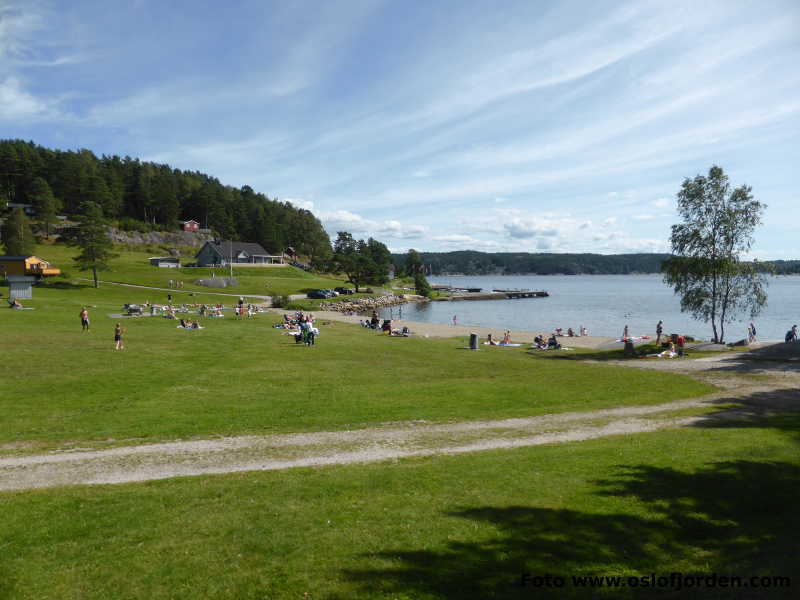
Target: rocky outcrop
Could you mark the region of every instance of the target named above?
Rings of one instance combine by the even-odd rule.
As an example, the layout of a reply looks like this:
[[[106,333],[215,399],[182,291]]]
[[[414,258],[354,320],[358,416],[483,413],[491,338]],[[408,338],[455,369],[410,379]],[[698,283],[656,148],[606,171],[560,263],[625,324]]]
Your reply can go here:
[[[369,312],[381,308],[402,304],[413,301],[427,300],[424,297],[411,294],[404,294],[398,295],[390,294],[377,297],[366,297],[355,299],[349,299],[343,298],[335,302],[324,302],[320,303],[320,308],[326,310],[347,313]]]
[[[124,244],[134,246],[143,246],[154,245],[161,246],[198,247],[202,246],[205,242],[213,239],[213,235],[183,231],[167,232],[159,231],[153,232],[121,231],[115,228],[109,228],[109,235],[114,243]]]

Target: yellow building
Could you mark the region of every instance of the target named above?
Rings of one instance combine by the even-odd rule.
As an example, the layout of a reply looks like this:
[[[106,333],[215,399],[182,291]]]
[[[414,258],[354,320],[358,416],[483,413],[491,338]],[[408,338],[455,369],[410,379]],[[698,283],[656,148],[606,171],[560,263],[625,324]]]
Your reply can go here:
[[[56,276],[61,274],[60,269],[51,267],[49,262],[35,256],[0,256],[0,276],[6,276],[13,275],[18,276],[41,277]]]

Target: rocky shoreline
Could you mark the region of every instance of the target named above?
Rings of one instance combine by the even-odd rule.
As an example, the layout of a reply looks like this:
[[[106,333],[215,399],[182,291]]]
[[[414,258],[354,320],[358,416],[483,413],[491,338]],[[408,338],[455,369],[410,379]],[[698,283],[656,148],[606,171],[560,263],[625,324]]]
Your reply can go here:
[[[389,307],[416,301],[429,301],[425,297],[413,294],[390,294],[376,297],[368,297],[349,299],[340,296],[336,302],[324,302],[320,303],[320,308],[326,311],[337,312],[345,314],[368,313],[381,308]]]

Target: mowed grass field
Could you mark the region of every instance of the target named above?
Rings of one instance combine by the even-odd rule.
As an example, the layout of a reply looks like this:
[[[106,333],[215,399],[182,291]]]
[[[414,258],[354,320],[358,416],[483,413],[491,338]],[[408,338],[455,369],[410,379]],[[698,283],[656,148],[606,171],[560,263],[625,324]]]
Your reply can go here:
[[[176,321],[158,317],[114,318],[124,302],[156,301],[163,292],[105,285],[98,288],[55,289],[35,288],[34,299],[25,303],[36,310],[0,310],[3,351],[9,359],[0,365],[4,389],[0,401],[0,443],[6,452],[73,444],[125,443],[195,437],[367,427],[372,424],[406,420],[452,421],[525,416],[636,404],[650,404],[700,395],[712,389],[689,378],[653,372],[534,359],[523,348],[468,352],[465,339],[391,338],[350,324],[319,322],[321,333],[314,348],[300,345],[271,326],[279,320],[278,314],[259,314],[251,320],[236,320],[230,310],[224,319],[205,318],[202,331],[179,330]],[[124,351],[113,350],[114,324],[119,320],[126,329]],[[91,332],[82,333],[78,316],[81,306],[90,307]]]
[[[42,599],[194,598],[343,599],[380,598],[410,600],[568,598],[797,598],[798,514],[795,497],[800,481],[796,417],[741,422],[728,428],[710,424],[685,429],[559,445],[366,465],[188,478],[137,484],[69,488],[0,494],[0,597]],[[667,576],[671,573],[768,577],[759,589],[630,587],[627,577]],[[573,582],[572,576],[624,576],[624,588],[584,588]],[[522,574],[565,579],[561,587],[520,587]],[[772,577],[791,577],[790,587]]]
[[[234,294],[269,295],[273,292],[279,294],[304,293],[312,289],[325,289],[344,285],[343,280],[316,275],[291,266],[251,267],[233,267],[234,278],[239,282],[237,286],[224,289],[213,289],[192,283],[197,279],[209,278],[214,274],[218,277],[228,277],[231,271],[226,268],[190,268],[170,269],[151,266],[148,261],[152,253],[127,250],[117,250],[118,257],[109,262],[110,269],[98,273],[98,278],[103,280],[167,288],[170,279],[183,282],[183,288],[174,294],[176,299],[185,297],[187,292],[220,292]],[[81,272],[73,267],[72,259],[77,253],[75,248],[57,245],[37,245],[36,254],[66,272],[73,278],[92,278],[91,272]],[[194,256],[183,256],[182,263],[194,262]]]
[[[129,598],[389,599],[602,598],[795,598],[798,590],[799,521],[795,497],[800,485],[799,418],[796,413],[772,416],[755,412],[735,422],[708,418],[690,428],[466,455],[396,460],[372,464],[183,478],[124,485],[78,486],[0,494],[0,598],[106,599]],[[0,310],[0,455],[245,434],[348,429],[406,420],[445,422],[524,416],[661,402],[705,394],[713,388],[684,376],[569,360],[541,359],[520,348],[467,351],[464,339],[389,338],[351,325],[322,322],[316,347],[301,346],[271,327],[278,315],[260,314],[252,320],[204,319],[204,331],[178,331],[175,321],[159,318],[124,319],[126,350],[113,351],[114,315],[125,302],[164,301],[167,293],[105,285],[99,288],[65,285],[36,288],[28,311]],[[582,588],[572,576],[667,577],[671,572],[765,577],[769,589],[684,589],[640,587]],[[522,574],[564,578],[563,587],[521,587]],[[82,334],[78,316],[81,306],[89,306],[93,330]],[[197,295],[192,301],[218,302],[220,297]]]

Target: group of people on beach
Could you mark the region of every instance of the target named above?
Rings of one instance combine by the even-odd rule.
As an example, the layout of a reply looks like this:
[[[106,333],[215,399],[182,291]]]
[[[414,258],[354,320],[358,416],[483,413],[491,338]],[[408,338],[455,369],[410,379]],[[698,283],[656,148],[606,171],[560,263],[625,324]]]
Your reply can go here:
[[[567,328],[567,332],[565,335],[562,328],[556,328],[554,334],[554,335],[558,337],[562,337],[566,335],[566,337],[571,337],[588,336],[588,329],[581,325],[579,328],[579,333],[576,334],[574,330],[570,327]]]
[[[396,337],[411,337],[411,332],[407,326],[400,328],[393,327],[393,321],[391,318],[387,319],[383,319],[383,323],[374,310],[370,319],[363,319],[359,320],[359,323],[362,327],[375,330],[379,330],[384,334]]]
[[[491,333],[488,334],[487,337],[486,345],[495,346],[508,346],[513,344],[511,338],[511,334],[510,330],[505,330],[502,340],[498,341],[494,339]]]
[[[532,348],[542,350],[560,350],[562,347],[557,338],[557,332],[553,332],[546,340],[544,334],[536,334]]]

